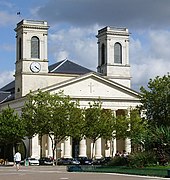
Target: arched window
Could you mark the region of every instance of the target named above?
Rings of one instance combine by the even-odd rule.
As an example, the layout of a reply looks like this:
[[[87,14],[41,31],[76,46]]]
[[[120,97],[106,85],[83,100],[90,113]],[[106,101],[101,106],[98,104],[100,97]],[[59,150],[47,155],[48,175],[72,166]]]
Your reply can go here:
[[[101,49],[101,65],[105,64],[105,46],[106,45],[102,44]]]
[[[21,38],[19,38],[19,44],[18,55],[20,60],[22,57],[22,53],[21,55],[22,51],[21,53],[22,45]]]
[[[39,58],[39,38],[35,36],[31,38],[31,58]]]
[[[114,63],[122,64],[122,47],[120,43],[115,43],[114,48]]]

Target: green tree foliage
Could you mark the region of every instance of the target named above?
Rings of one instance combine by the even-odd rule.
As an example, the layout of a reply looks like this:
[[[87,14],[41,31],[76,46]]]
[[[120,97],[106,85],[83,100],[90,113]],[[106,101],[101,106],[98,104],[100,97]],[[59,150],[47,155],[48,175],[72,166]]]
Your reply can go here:
[[[48,134],[49,130],[50,110],[50,104],[49,102],[50,96],[49,92],[43,92],[39,90],[38,93],[35,94],[31,92],[27,95],[27,100],[23,108],[22,109],[22,119],[25,121],[26,125],[26,130],[28,138],[30,138],[37,134],[39,135],[40,143],[41,152],[40,150],[40,156],[42,156],[42,136],[46,134]]]
[[[150,124],[154,126],[156,125],[159,126],[163,125],[170,126],[170,75],[168,74],[161,77],[157,76],[154,80],[150,79],[149,83],[148,84],[148,89],[146,89],[143,87],[141,87],[141,101],[143,105],[142,107],[145,111],[146,109],[146,116],[149,121]]]
[[[84,113],[84,109],[81,109],[78,102],[71,102],[68,109],[69,110],[69,114],[68,129],[68,136],[71,136],[74,140],[79,141],[84,137],[84,132],[85,122]]]
[[[131,109],[130,112],[129,122],[130,124],[130,130],[128,132],[128,136],[131,140],[132,144],[132,148],[134,144],[136,146],[141,146],[141,148],[144,148],[144,144],[145,138],[148,133],[148,123],[146,119],[142,118],[141,119],[141,114],[139,110],[140,109]]]
[[[90,107],[89,108],[85,110],[85,137],[86,137],[92,140],[93,144],[92,153],[92,157],[93,159],[94,147],[96,140],[102,137],[109,139],[112,137],[113,127],[113,117],[110,110],[106,110],[102,109],[101,103],[100,101],[98,102],[94,102],[94,104],[89,104]]]
[[[15,113],[13,109],[9,107],[7,108],[2,110],[0,114],[0,141],[5,145],[9,144],[13,144],[13,146],[17,143],[21,142],[24,138],[26,133],[25,130],[25,122],[20,118],[19,117],[17,113]]]
[[[141,87],[141,95],[142,109],[145,110],[146,114],[146,119],[148,119],[148,125],[149,130],[145,138],[145,148],[149,150],[155,150],[159,159],[159,160],[164,159],[168,157],[170,153],[169,149],[170,145],[169,137],[170,121],[170,77],[169,72],[168,74],[161,77],[158,76],[154,79],[149,81],[147,89]]]
[[[152,128],[150,128],[147,135],[146,134],[145,143],[145,150],[150,151],[156,152],[155,153],[160,164],[165,165],[163,164],[170,160],[170,127],[162,125],[163,126],[156,126]]]
[[[32,137],[36,134],[38,134],[41,136],[45,135],[43,134],[48,134],[48,128],[49,130],[48,124],[49,126],[50,108],[50,102],[49,104],[50,95],[48,92],[44,92],[38,91],[39,92],[35,94],[31,92],[27,95],[27,101],[26,101],[24,106],[22,109],[22,119],[25,120],[26,124],[26,128],[27,134],[28,137]]]
[[[59,92],[58,94],[51,95],[50,103],[51,107],[50,123],[49,130],[49,135],[51,139],[52,143],[53,156],[54,158],[54,153],[56,149],[58,143],[65,139],[67,137],[69,130],[68,121],[69,123],[69,117],[70,117],[68,108],[69,108],[71,101],[70,97],[63,94],[63,92]]]
[[[119,139],[123,139],[127,138],[128,134],[127,136],[127,131],[128,133],[130,123],[129,118],[127,115],[118,115],[115,120],[114,127],[114,131],[113,138]]]
[[[58,143],[59,143],[63,140],[68,136],[76,137],[77,138],[82,136],[82,132],[80,132],[82,124],[81,124],[83,117],[81,113],[81,111],[78,107],[78,102],[73,102],[70,98],[69,96],[64,95],[64,93],[60,92],[56,94],[51,94],[48,92],[45,92],[39,91],[35,94],[31,92],[28,94],[26,103],[22,110],[22,117],[25,121],[26,122],[26,126],[27,136],[31,138],[32,137],[37,134],[39,135],[41,141],[43,135],[49,135],[50,138],[52,142],[52,144],[53,158]],[[41,156],[42,154],[42,145],[41,147]]]

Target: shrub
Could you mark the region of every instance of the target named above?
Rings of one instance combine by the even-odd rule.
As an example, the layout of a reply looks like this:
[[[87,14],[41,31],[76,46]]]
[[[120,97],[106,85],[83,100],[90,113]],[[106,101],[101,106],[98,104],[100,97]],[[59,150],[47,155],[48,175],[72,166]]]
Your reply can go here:
[[[140,152],[132,154],[128,156],[128,166],[133,167],[145,167],[150,165],[154,165],[157,164],[157,160],[156,155],[152,152],[148,152],[144,151],[146,152]]]
[[[127,165],[127,161],[128,162],[126,157],[119,156],[115,156],[108,164],[110,166],[123,166]]]

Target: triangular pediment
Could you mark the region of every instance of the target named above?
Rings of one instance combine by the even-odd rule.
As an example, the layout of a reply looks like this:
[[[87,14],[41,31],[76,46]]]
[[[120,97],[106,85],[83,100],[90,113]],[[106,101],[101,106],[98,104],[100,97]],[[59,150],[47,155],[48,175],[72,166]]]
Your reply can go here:
[[[49,87],[42,89],[44,91],[48,91],[52,93],[56,93],[62,90],[67,95],[74,98],[93,98],[110,99],[117,99],[122,100],[120,99],[133,100],[139,100],[139,93],[136,92],[131,89],[124,86],[101,76],[96,73],[90,73],[83,75],[61,83],[55,84]]]

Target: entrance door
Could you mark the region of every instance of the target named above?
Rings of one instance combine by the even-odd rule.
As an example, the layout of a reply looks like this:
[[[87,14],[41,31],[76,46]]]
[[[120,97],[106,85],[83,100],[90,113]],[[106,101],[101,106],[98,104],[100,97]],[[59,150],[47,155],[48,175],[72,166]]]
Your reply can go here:
[[[72,156],[73,158],[77,158],[79,155],[79,141],[74,139],[72,141]]]

